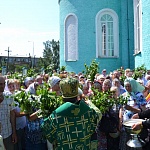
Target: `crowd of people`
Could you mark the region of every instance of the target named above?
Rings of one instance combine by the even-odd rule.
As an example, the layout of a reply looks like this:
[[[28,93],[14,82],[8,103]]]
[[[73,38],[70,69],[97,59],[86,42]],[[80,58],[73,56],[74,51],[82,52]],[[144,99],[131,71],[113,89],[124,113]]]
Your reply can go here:
[[[126,144],[130,137],[129,133],[127,133],[123,125],[124,122],[130,119],[135,119],[137,118],[146,119],[133,125],[133,130],[141,129],[140,138],[145,141],[146,145],[142,148],[146,150],[150,149],[150,141],[149,137],[150,133],[150,90],[150,73],[149,71],[144,75],[136,80],[133,77],[133,73],[129,68],[124,71],[125,78],[123,82],[120,77],[122,72],[115,70],[111,73],[107,73],[107,69],[103,69],[101,73],[97,73],[93,82],[86,78],[83,73],[69,73],[66,71],[60,74],[54,74],[50,77],[48,74],[42,75],[37,75],[35,78],[31,77],[26,77],[22,85],[20,79],[11,79],[6,76],[0,76],[0,134],[3,138],[3,150],[52,150],[56,149],[61,150],[70,150],[68,149],[77,150],[126,150],[131,149]],[[33,114],[29,114],[21,111],[19,103],[14,101],[13,96],[17,93],[22,90],[31,95],[36,95],[36,90],[45,83],[49,84],[49,90],[56,93],[58,96],[62,96],[64,103],[54,111],[47,118],[43,117],[40,109],[35,109]],[[128,100],[126,105],[115,105],[108,110],[107,112],[103,113],[90,101],[95,94],[93,89],[97,89],[100,92],[114,91],[114,97],[122,96],[127,98]],[[2,143],[0,148],[2,148]]]

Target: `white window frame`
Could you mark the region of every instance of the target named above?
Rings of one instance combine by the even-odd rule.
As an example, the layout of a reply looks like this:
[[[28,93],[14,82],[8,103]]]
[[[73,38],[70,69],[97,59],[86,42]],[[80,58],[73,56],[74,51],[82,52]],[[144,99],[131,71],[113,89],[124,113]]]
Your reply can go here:
[[[119,57],[119,27],[118,16],[114,10],[107,8],[105,9],[103,9],[98,12],[96,16],[96,20],[95,18],[96,22],[96,58],[104,57],[105,58],[115,58]],[[101,20],[100,22],[102,16],[106,14],[110,15],[113,19],[113,32],[114,48],[114,56],[108,56],[108,52],[106,52],[106,55],[103,55],[102,50],[102,45],[103,47],[102,40],[102,32],[100,34],[100,31],[102,31],[101,24]],[[109,49],[105,50],[108,51],[108,50]],[[108,47],[108,42],[107,45]],[[106,36],[107,38],[107,35]]]
[[[135,0],[133,2],[135,3],[133,4],[134,10],[134,53],[136,54],[142,51],[142,4],[141,0]]]
[[[72,13],[70,13],[70,15],[69,13],[65,19],[64,24],[64,55],[65,61],[77,61],[78,59],[78,19],[76,15]],[[74,30],[70,31],[69,35],[68,33],[69,31],[67,29],[67,22],[69,17],[70,17],[73,16],[74,18],[75,23]],[[72,56],[70,60],[70,58],[68,58],[69,53],[72,53],[74,51],[77,51],[74,53],[76,54]],[[70,35],[71,33],[72,37],[67,36]],[[72,52],[72,47],[73,49],[73,50]]]

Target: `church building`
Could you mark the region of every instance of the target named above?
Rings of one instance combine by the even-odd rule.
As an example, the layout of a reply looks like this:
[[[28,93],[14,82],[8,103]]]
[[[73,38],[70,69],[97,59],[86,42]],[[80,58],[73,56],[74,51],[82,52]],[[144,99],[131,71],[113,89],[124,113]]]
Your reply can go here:
[[[135,67],[141,66],[143,63],[147,69],[148,70],[150,70],[150,0],[133,0],[134,2],[134,23],[135,21],[134,27],[135,25],[134,30],[135,34],[134,35],[134,43],[135,49],[134,53],[135,61]]]
[[[148,42],[150,30],[142,29],[143,24],[148,28],[149,24],[149,18],[145,19],[150,13],[149,6],[150,0],[143,0],[141,3],[141,0],[78,0],[59,0],[60,20],[60,66],[66,66],[66,70],[76,72],[76,73],[81,72],[85,69],[84,64],[90,65],[93,59],[99,62],[100,71],[105,68],[109,72],[122,67],[125,69],[128,68],[133,69],[139,65],[144,64],[148,65],[148,61],[147,63],[143,62],[150,57],[147,55],[148,49],[150,42]],[[147,36],[143,35],[147,33]]]

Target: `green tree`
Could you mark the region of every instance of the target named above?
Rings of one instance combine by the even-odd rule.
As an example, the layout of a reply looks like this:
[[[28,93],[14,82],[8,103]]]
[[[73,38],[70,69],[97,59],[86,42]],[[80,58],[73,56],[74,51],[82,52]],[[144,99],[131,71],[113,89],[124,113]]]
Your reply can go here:
[[[44,45],[43,58],[40,59],[40,63],[38,64],[42,67],[40,68],[44,68],[45,72],[48,73],[52,73],[53,70],[55,70],[59,69],[60,62],[59,59],[59,41],[55,41],[54,39],[51,41],[49,41],[43,42]]]
[[[53,40],[52,41],[52,45],[53,53],[53,57],[52,58],[54,66],[54,70],[55,70],[59,69],[60,65],[60,63],[59,59],[60,61],[59,57],[60,59],[59,54],[59,41],[57,42]]]

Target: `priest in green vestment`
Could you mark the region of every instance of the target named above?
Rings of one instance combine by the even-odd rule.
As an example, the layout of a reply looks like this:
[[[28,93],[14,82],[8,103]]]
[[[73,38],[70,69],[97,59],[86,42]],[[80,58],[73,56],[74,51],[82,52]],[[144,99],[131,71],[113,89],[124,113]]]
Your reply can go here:
[[[101,118],[101,114],[99,110],[99,112],[92,107],[91,107],[83,100],[78,101],[77,97],[78,95],[78,91],[79,81],[74,78],[65,78],[60,81],[60,88],[62,93],[63,99],[65,103],[55,110],[50,116],[46,118],[41,126],[44,134],[49,141],[49,142],[54,144],[56,150],[97,150],[97,148],[96,141],[91,141],[91,136],[95,131],[97,124],[100,120]]]

